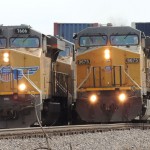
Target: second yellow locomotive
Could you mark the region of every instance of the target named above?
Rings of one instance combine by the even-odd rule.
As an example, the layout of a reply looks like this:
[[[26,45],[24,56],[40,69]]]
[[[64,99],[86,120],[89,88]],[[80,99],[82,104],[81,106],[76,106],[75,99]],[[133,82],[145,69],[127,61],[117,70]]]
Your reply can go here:
[[[140,60],[141,40],[141,32],[133,28],[126,26],[115,27],[109,26],[103,26],[99,27],[91,27],[83,30],[77,34],[75,39],[76,49],[76,60],[77,82],[77,92],[76,111],[79,117],[82,121],[89,122],[126,122],[130,121],[134,119],[141,114],[142,109],[141,88]]]

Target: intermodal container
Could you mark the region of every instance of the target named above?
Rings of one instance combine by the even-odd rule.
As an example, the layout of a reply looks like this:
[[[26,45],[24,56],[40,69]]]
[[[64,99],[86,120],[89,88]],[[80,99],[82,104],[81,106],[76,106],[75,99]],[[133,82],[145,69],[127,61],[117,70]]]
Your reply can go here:
[[[144,33],[146,36],[150,36],[150,22],[134,22],[133,24],[132,22],[132,27],[133,27],[143,32],[144,32]]]
[[[77,33],[84,29],[88,27],[97,27],[98,25],[98,23],[54,23],[54,36],[58,36],[57,35],[64,38],[65,39],[71,42],[73,42],[73,34],[76,33]]]

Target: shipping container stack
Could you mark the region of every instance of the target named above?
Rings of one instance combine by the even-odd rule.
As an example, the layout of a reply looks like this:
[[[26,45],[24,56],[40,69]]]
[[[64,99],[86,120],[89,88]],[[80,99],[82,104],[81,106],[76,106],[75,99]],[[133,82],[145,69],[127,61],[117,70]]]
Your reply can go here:
[[[73,34],[76,33],[77,33],[84,29],[88,27],[98,27],[98,23],[54,23],[54,36],[57,36],[62,37],[67,40],[71,42],[75,42],[73,40]]]
[[[130,25],[133,27],[143,32],[145,32],[143,33],[147,36],[150,36],[150,22],[134,22]]]

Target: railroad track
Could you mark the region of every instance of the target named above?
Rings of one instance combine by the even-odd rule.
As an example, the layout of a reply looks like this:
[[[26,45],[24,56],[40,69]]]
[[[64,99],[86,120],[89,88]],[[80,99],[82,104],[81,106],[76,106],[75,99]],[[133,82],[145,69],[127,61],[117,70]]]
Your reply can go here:
[[[129,130],[134,128],[134,129],[136,128],[144,130],[145,129],[150,129],[150,124],[142,123],[133,123],[135,124],[129,123],[121,123],[117,124],[99,124],[81,125],[74,125],[51,127],[47,127],[39,128],[41,127],[23,128],[3,129],[0,129],[0,139],[22,139],[31,138],[42,137],[46,137],[46,136],[50,138],[52,136],[59,136],[68,135],[79,134],[90,133],[101,132],[105,132],[115,130]]]

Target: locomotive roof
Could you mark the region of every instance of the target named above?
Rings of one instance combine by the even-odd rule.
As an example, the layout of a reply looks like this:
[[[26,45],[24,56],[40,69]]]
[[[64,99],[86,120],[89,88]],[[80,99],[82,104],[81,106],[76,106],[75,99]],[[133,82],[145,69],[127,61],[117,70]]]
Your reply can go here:
[[[89,27],[81,31],[77,34],[77,36],[90,35],[110,35],[115,34],[113,35],[120,34],[136,34],[138,35],[142,32],[129,26],[115,26],[117,27],[111,26],[102,26],[100,27]]]
[[[6,26],[0,25],[0,35],[5,35],[14,34],[18,35],[16,34],[25,34],[23,35],[34,34],[39,35],[44,34],[40,32],[35,30],[36,29],[34,29],[29,25],[18,25]],[[24,29],[28,32],[24,33],[26,32],[19,32],[21,33],[17,32],[19,33],[15,32],[16,30],[17,29]]]

